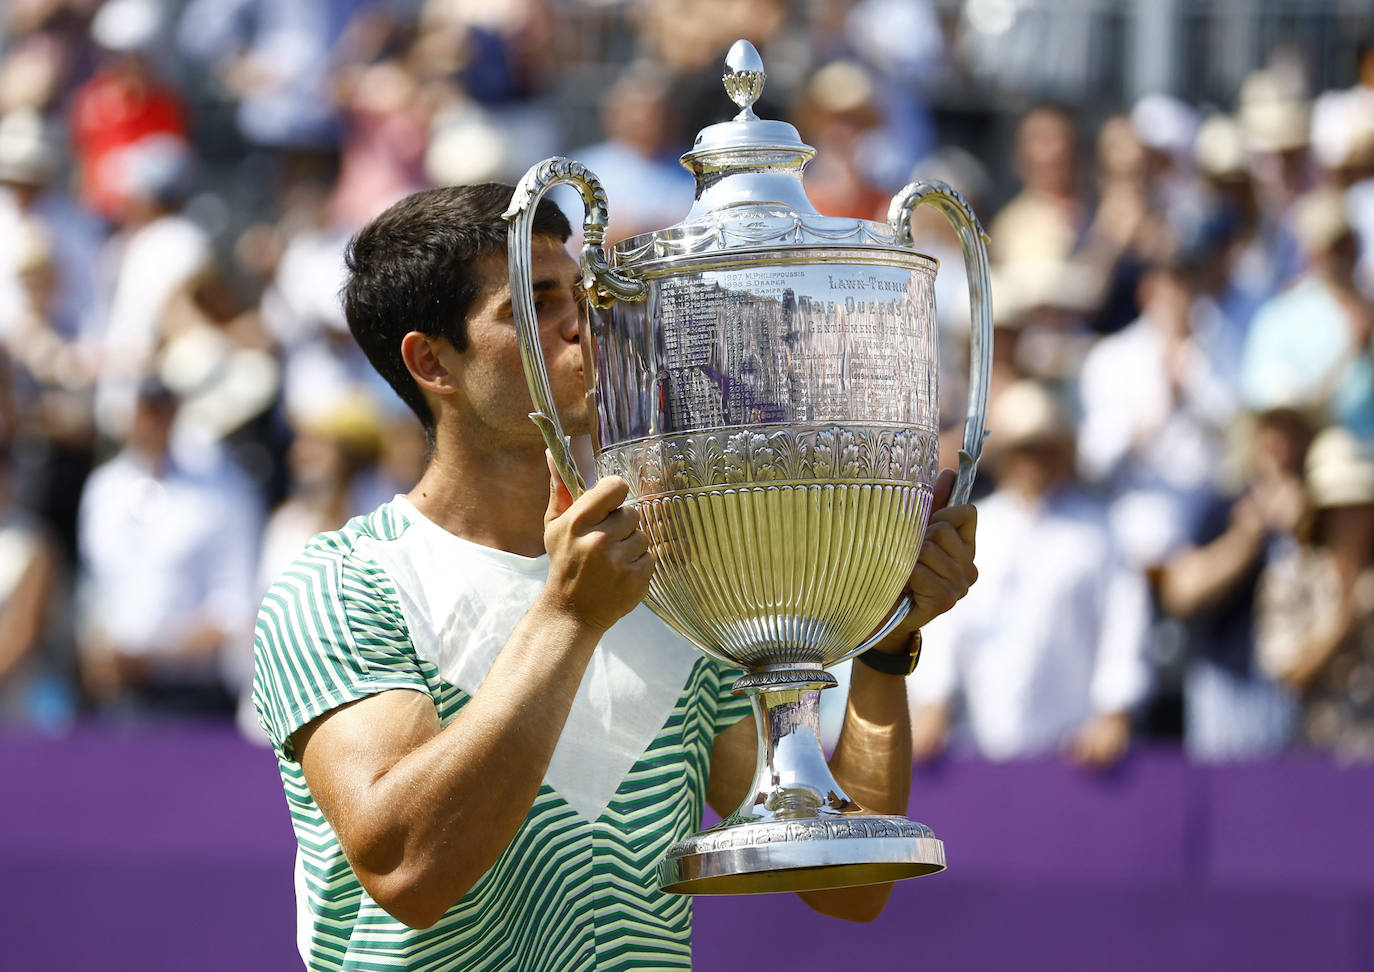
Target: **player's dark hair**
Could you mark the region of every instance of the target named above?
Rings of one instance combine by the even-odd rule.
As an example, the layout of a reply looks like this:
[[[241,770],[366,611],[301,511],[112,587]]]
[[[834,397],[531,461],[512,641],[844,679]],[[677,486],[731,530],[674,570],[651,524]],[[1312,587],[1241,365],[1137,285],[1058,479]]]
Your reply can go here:
[[[374,219],[352,239],[345,254],[348,276],[342,295],[349,329],[374,368],[418,416],[433,446],[436,421],[400,354],[402,338],[411,331],[448,339],[460,353],[467,347],[466,317],[484,282],[473,263],[487,255],[506,252],[508,224],[502,216],[512,197],[515,187],[494,183],[431,189],[408,196]],[[544,198],[536,209],[531,232],[566,242],[571,232],[567,219],[551,200]]]

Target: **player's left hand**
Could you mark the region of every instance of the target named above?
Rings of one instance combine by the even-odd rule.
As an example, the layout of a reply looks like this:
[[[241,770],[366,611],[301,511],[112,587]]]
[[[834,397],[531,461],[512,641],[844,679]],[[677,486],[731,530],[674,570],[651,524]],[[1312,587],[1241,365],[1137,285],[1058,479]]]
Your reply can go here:
[[[946,468],[936,480],[931,515],[916,565],[905,586],[913,601],[912,609],[894,632],[878,646],[878,650],[904,651],[911,633],[947,611],[965,595],[977,579],[978,572],[974,563],[977,510],[971,503],[950,507],[946,505],[955,482],[955,472]]]

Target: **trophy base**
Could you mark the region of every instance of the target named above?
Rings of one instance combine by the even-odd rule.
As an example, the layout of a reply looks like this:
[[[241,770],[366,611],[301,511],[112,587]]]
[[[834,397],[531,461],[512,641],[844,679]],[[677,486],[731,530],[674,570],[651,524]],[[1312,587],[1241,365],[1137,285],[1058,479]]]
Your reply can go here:
[[[728,821],[716,828],[692,836],[672,846],[658,866],[659,885],[663,892],[700,895],[809,891],[890,882],[938,872],[946,867],[943,844],[927,826],[898,816],[852,813],[826,814],[754,823]]]
[[[665,892],[687,894],[739,894],[817,890],[889,882],[933,873],[946,868],[944,846],[929,827],[899,815],[870,812],[848,797],[829,771],[819,738],[818,697],[834,679],[817,668],[798,667],[745,674],[734,686],[753,700],[758,750],[754,780],[743,803],[717,827],[691,835],[669,847],[658,867],[659,888]]]

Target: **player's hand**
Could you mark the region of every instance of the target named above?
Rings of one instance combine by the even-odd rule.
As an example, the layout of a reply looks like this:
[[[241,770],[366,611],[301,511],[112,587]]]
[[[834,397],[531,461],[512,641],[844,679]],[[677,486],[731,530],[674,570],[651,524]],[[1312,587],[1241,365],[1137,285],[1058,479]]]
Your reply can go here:
[[[955,481],[954,471],[946,469],[936,480],[931,516],[917,562],[906,586],[913,599],[913,608],[902,626],[905,630],[919,628],[948,610],[963,597],[977,580],[978,572],[974,562],[976,539],[977,511],[973,505],[965,503],[954,507],[946,507]]]
[[[550,461],[550,497],[544,520],[544,540],[550,563],[545,593],[559,607],[590,627],[603,631],[633,609],[646,595],[655,564],[648,539],[640,527],[637,509],[621,506],[628,494],[628,484],[617,475],[602,479],[574,501]]]

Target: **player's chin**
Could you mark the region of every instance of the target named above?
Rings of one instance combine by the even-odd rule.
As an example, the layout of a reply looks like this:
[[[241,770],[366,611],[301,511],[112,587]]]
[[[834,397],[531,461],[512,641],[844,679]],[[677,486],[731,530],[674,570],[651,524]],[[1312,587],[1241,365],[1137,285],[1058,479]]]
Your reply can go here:
[[[570,435],[583,435],[592,433],[594,426],[594,417],[589,403],[583,398],[560,408],[560,418],[565,434]]]

